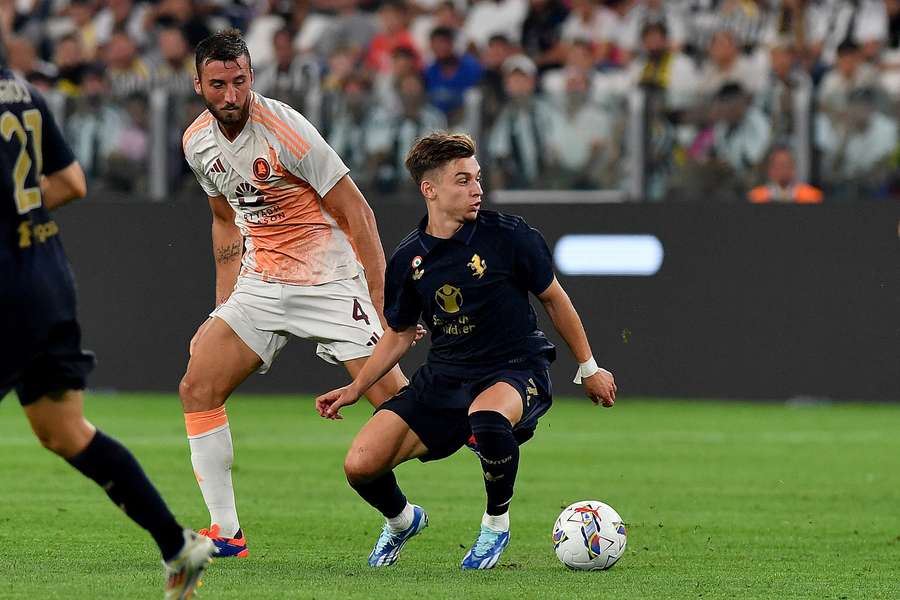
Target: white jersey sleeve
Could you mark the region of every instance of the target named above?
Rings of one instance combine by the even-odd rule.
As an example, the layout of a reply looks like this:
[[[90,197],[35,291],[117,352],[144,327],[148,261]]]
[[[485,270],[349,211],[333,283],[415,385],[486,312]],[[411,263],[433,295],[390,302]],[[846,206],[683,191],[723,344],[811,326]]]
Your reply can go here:
[[[183,136],[183,150],[186,161],[194,174],[201,187],[208,196],[213,197],[223,195],[222,191],[218,189],[208,174],[204,172],[201,157],[202,147],[210,145],[202,143],[209,137],[208,130],[213,121],[212,115],[207,111],[202,114],[188,127]]]
[[[299,152],[287,152],[283,154],[282,162],[291,173],[308,182],[320,197],[324,197],[340,179],[348,173],[349,169],[334,150],[328,144],[314,126],[302,115],[283,103],[272,101],[270,105],[275,116],[292,130],[300,139],[303,144]]]

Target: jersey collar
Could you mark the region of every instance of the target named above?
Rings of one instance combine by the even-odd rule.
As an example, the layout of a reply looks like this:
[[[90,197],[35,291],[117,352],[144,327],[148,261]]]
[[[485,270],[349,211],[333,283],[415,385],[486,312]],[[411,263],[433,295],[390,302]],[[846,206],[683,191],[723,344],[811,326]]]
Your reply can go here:
[[[426,214],[420,221],[418,226],[420,243],[426,251],[430,251],[441,242],[452,240],[460,244],[467,245],[469,244],[477,228],[477,220],[465,222],[461,228],[448,240],[446,240],[432,236],[425,231],[428,223],[428,215]]]

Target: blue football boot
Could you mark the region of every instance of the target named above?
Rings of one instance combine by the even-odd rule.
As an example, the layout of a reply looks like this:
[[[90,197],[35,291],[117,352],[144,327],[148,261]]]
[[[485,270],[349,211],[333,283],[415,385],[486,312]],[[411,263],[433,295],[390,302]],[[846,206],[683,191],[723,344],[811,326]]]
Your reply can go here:
[[[406,529],[399,532],[393,532],[386,523],[368,559],[368,564],[372,567],[379,567],[392,565],[398,560],[401,549],[407,541],[420,532],[429,524],[427,514],[422,507],[413,504],[413,517],[412,524]]]
[[[510,531],[500,532],[482,525],[477,539],[472,547],[465,556],[461,564],[462,570],[475,569],[489,569],[495,566],[504,550],[509,545]]]

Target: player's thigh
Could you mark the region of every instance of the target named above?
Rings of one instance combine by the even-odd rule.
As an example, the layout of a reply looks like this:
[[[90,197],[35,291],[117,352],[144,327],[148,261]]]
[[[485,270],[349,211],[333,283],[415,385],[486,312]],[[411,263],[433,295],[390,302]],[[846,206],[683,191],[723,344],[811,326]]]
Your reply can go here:
[[[427,453],[427,449],[417,435],[399,415],[389,410],[380,410],[367,422],[354,439],[345,459],[345,471],[351,482],[363,482],[370,481],[387,472],[403,462],[423,456]]]
[[[23,406],[24,411],[35,434],[44,446],[65,458],[72,458],[85,449],[95,434],[95,428],[83,417],[83,396],[81,391],[69,390],[56,394],[42,396],[35,401]]]
[[[389,399],[396,395],[408,382],[399,365],[395,365],[393,368],[367,390],[363,393],[367,398],[373,407],[377,408]],[[349,374],[354,380],[362,369],[369,357],[355,359],[349,360],[343,363]]]
[[[245,343],[224,320],[214,317],[197,340],[179,389],[186,413],[211,410],[221,405],[232,391],[251,374],[261,366],[262,362],[258,354]]]
[[[500,381],[488,387],[477,396],[469,408],[469,414],[480,411],[493,411],[502,414],[515,426],[522,419],[523,409],[523,401],[520,392],[508,382]]]

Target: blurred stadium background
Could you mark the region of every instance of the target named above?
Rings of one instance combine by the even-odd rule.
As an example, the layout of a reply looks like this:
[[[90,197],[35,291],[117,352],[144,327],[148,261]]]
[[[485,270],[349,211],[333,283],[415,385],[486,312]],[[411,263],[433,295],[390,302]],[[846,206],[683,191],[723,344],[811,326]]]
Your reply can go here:
[[[595,0],[316,0],[241,2],[176,0],[20,0],[8,36],[10,65],[47,92],[90,182],[90,200],[62,211],[59,217],[79,280],[86,341],[102,358],[93,382],[97,388],[175,390],[190,333],[209,310],[213,287],[204,197],[181,156],[181,133],[204,107],[192,89],[194,44],[214,30],[233,25],[245,30],[256,74],[255,89],[303,111],[341,155],[376,212],[387,251],[415,224],[423,209],[401,163],[415,136],[440,128],[462,129],[477,137],[490,207],[523,214],[549,235],[564,282],[580,306],[601,356],[632,393],[707,397],[896,399],[898,340],[898,201],[900,197],[900,1],[707,0],[602,2]],[[338,369],[322,369],[305,345],[293,344],[288,367],[250,382],[251,391],[311,392],[342,379]],[[598,264],[572,264],[577,257],[602,257],[624,269],[637,252],[649,252],[650,271],[629,277]],[[572,234],[645,234],[651,246],[623,246],[614,239],[564,238]],[[758,203],[823,204],[819,207],[759,208]],[[556,378],[562,392],[574,392],[560,366]],[[295,375],[324,370],[324,381]]]

